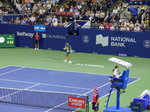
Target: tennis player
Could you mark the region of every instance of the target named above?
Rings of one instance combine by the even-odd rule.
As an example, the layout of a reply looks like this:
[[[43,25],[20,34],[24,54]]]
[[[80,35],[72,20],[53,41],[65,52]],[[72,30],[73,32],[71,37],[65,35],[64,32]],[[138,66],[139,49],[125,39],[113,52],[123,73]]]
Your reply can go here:
[[[92,89],[94,90],[92,104],[92,109],[95,111],[93,112],[98,112],[99,108],[99,98],[98,89],[96,88]]]
[[[64,50],[66,50],[66,59],[62,62],[65,62],[66,63],[68,59],[70,61],[67,63],[72,63],[70,54],[72,49],[71,45],[67,42],[66,41]]]
[[[38,50],[39,48],[39,38],[40,40],[38,32],[36,32],[35,37],[35,49]]]

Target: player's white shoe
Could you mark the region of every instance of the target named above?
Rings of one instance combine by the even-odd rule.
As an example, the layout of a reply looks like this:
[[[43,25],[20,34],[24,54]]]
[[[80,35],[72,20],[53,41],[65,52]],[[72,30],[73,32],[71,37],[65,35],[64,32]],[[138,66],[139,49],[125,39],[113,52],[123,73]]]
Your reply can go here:
[[[68,61],[66,60],[62,61],[65,63]]]
[[[67,62],[70,63],[72,63],[72,61]]]

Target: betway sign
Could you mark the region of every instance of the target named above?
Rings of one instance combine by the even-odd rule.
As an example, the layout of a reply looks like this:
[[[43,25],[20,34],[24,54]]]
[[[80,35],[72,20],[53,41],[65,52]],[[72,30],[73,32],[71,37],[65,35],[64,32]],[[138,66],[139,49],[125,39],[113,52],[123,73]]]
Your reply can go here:
[[[17,36],[27,36],[32,38],[34,35],[34,33],[30,33],[22,32],[17,31]]]

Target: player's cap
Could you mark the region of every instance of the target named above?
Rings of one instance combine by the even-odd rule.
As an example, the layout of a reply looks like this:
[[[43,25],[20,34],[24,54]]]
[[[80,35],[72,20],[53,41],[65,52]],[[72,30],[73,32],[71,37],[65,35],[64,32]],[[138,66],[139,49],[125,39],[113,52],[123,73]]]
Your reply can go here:
[[[98,88],[93,88],[93,90],[98,90]]]

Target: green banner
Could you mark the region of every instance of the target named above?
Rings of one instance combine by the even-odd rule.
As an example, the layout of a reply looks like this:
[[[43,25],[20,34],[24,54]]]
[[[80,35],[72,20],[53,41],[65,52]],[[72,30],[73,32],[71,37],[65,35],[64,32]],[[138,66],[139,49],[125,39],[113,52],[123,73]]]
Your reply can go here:
[[[4,35],[0,35],[0,47],[15,47],[15,45],[14,34],[2,34]]]

